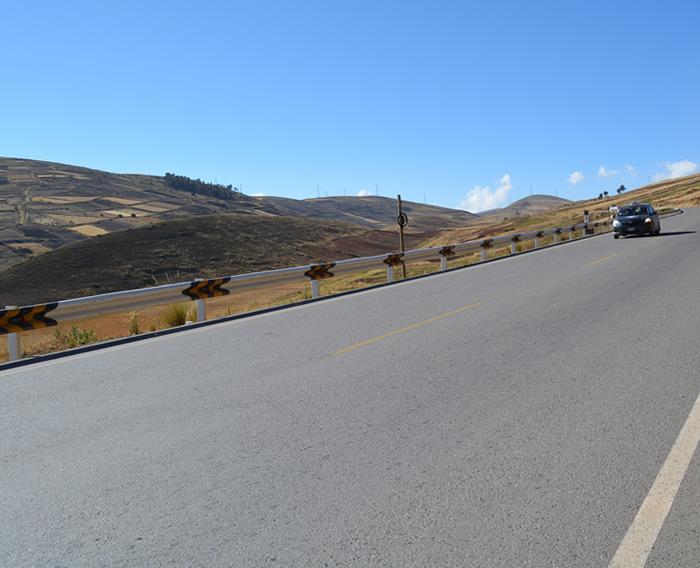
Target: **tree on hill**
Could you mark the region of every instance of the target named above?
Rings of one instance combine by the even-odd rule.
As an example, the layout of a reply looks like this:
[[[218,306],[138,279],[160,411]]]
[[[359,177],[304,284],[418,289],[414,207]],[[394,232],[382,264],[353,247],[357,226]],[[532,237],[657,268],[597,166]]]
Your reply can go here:
[[[607,191],[603,191],[603,194],[605,198],[607,198],[609,194],[609,192]]]
[[[599,200],[602,200],[603,198],[603,193],[601,192],[598,197]]]
[[[199,179],[194,179],[184,176],[166,172],[165,175],[165,183],[171,188],[196,194],[206,195],[225,200],[231,200],[239,198],[239,190],[231,185],[224,186],[224,185],[205,182]]]
[[[617,190],[617,194],[620,195],[626,190],[625,186],[623,185],[621,185]]]

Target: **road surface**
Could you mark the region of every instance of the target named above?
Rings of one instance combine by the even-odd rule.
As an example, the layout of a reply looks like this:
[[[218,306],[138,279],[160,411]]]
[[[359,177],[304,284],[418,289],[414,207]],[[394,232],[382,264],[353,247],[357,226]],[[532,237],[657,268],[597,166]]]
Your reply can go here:
[[[624,565],[696,567],[700,561],[700,458],[695,451],[700,378],[700,210],[663,221],[663,236],[614,240],[607,235],[381,289],[2,372],[0,376],[0,452],[2,467],[0,566],[607,566],[615,556]]]

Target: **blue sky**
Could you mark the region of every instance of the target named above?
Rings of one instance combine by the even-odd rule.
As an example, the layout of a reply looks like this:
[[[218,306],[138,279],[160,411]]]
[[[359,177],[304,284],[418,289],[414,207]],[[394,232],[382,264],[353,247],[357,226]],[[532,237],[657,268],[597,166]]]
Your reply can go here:
[[[401,193],[406,199],[477,209],[506,203],[534,192],[573,198],[590,197],[623,183],[629,188],[647,183],[649,179],[693,172],[700,162],[700,42],[696,41],[700,2],[630,2],[309,1],[191,2],[5,2],[0,40],[0,155],[43,159],[115,171],[160,174],[169,171],[243,187],[243,191],[300,198],[366,192],[389,196]]]

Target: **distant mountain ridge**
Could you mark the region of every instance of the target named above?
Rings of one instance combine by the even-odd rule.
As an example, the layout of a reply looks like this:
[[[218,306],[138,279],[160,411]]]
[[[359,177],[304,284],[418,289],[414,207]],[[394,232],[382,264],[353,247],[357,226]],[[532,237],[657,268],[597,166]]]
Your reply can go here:
[[[570,200],[556,196],[541,194],[534,194],[536,195],[527,196],[516,201],[505,207],[478,212],[479,217],[484,217],[498,215],[502,216],[521,215],[529,215],[536,214],[568,204],[573,203]]]

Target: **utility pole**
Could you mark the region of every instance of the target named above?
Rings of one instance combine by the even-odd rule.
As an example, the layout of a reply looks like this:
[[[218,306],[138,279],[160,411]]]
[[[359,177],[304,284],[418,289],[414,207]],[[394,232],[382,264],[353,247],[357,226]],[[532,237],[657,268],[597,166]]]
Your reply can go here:
[[[375,184],[375,196],[378,196],[378,185]]]
[[[317,184],[317,197],[320,198],[320,186],[321,185]]]

